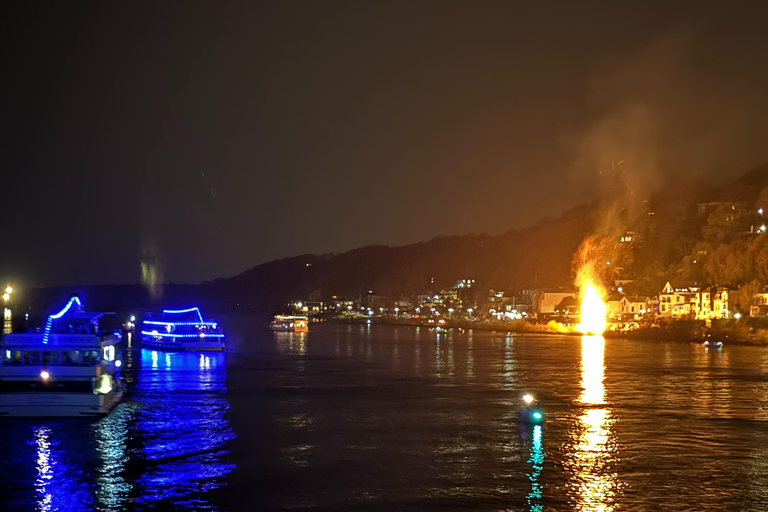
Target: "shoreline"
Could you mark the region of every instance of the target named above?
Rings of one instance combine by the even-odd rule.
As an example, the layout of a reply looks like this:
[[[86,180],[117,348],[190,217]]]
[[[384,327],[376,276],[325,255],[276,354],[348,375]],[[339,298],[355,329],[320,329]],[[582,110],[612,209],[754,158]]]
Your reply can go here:
[[[481,321],[455,320],[446,320],[442,325],[405,319],[395,319],[378,317],[370,318],[331,318],[319,319],[323,323],[339,325],[366,325],[369,321],[373,325],[437,328],[446,329],[470,329],[488,332],[507,333],[522,337],[531,336],[568,336],[579,337],[585,334],[571,330],[555,330],[548,324],[532,324],[526,321],[520,321],[508,323]],[[726,344],[753,346],[768,346],[768,341],[754,337],[746,340],[741,333],[729,330],[712,332],[704,330],[698,325],[680,325],[674,321],[662,326],[644,327],[627,331],[606,331],[601,335],[607,339],[625,339],[632,340],[639,339],[659,341],[674,341],[700,344],[707,340],[720,341]]]

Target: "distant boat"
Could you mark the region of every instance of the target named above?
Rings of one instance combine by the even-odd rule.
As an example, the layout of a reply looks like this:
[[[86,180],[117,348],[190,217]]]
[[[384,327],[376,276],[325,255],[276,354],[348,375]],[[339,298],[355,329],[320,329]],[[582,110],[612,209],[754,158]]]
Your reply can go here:
[[[147,314],[142,326],[141,334],[142,346],[167,351],[222,351],[225,347],[225,335],[220,324],[212,319],[204,319],[198,307],[176,310],[163,310],[162,315]]]
[[[295,332],[308,332],[308,316],[278,315],[276,315],[268,327],[272,330],[278,331]]]
[[[0,416],[45,417],[65,417],[89,415],[106,415],[119,402],[123,394],[119,373],[121,362],[114,346],[121,340],[119,335],[99,331],[98,319],[102,314],[86,312],[79,298],[74,296],[60,312],[49,316],[42,332],[22,334],[6,334],[0,343]]]

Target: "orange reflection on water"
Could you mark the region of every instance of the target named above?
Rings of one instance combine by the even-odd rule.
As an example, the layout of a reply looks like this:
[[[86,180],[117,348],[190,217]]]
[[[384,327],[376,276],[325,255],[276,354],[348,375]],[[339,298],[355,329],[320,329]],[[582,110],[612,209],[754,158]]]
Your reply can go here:
[[[575,474],[572,486],[576,498],[575,510],[607,512],[613,510],[618,487],[618,479],[613,467],[616,448],[612,438],[612,420],[610,410],[600,406],[605,404],[604,367],[604,352],[605,342],[603,336],[582,336],[581,380],[582,390],[579,400],[584,406],[574,438],[574,448],[573,457],[569,465]]]

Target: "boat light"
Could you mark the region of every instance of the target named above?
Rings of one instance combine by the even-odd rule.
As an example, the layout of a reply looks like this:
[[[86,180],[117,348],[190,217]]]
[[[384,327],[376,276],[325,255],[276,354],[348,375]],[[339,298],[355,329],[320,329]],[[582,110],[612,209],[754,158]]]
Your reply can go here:
[[[539,412],[537,411],[532,414],[532,415],[534,419],[539,420],[542,418],[542,414]]]
[[[534,399],[533,398],[530,394],[527,394],[523,396],[523,400],[528,404],[529,404],[533,403]]]
[[[43,381],[47,381],[49,379],[50,375],[48,371],[44,370],[42,372],[41,370],[40,376]]]

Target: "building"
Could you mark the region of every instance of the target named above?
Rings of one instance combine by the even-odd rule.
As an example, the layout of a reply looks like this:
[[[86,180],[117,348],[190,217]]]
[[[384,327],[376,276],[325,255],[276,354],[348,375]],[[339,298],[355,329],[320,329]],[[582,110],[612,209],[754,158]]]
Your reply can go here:
[[[724,287],[713,286],[705,288],[693,286],[673,287],[668,281],[659,296],[659,316],[663,318],[682,319],[692,319],[707,320],[728,318],[729,312],[729,290]]]
[[[727,318],[728,314],[728,305],[729,293],[728,288],[713,286],[705,288],[698,292],[696,298],[696,318],[709,320],[716,319]]]
[[[757,316],[764,316],[768,314],[768,291],[763,291],[755,294],[754,296],[753,303],[750,308],[750,316],[756,317]]]
[[[651,299],[648,297],[634,296],[630,296],[619,293],[611,293],[606,300],[609,316],[613,320],[622,320],[637,319],[651,312]]]
[[[535,315],[539,316],[555,314],[558,305],[562,302],[564,298],[569,297],[576,299],[577,295],[575,291],[557,290],[538,290],[534,295],[533,299],[532,310]]]
[[[668,281],[659,295],[659,307],[658,316],[662,318],[669,318],[677,320],[688,318],[694,318],[696,315],[697,295],[699,288],[694,286],[673,287]]]

